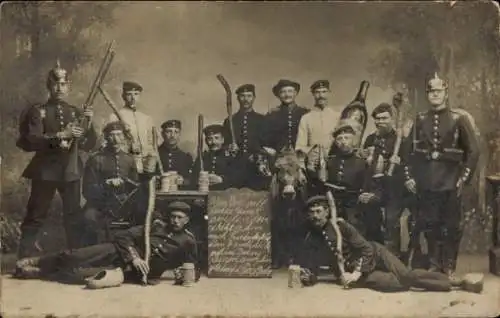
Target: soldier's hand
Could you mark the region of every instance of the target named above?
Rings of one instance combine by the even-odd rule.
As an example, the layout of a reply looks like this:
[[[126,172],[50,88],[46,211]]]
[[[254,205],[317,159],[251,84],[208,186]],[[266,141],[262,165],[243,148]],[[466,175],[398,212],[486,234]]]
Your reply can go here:
[[[276,150],[272,148],[268,147],[263,147],[263,148],[269,155],[274,156],[276,154]]]
[[[92,108],[88,107],[90,108],[85,109],[83,113],[83,114],[85,117],[92,118],[94,116],[94,112]]]
[[[233,155],[235,155],[239,152],[239,148],[237,144],[235,143],[231,143],[228,147],[229,152]]]
[[[122,185],[123,185],[124,182],[123,179],[119,178],[111,178],[106,180],[106,184],[107,184],[114,187],[118,187]]]
[[[347,287],[353,283],[357,282],[361,276],[361,273],[357,271],[350,273],[348,272],[344,273],[343,277],[341,277],[341,280],[344,286]]]
[[[223,181],[222,177],[214,174],[209,174],[209,181],[210,185],[217,184],[223,183],[221,182]]]
[[[389,162],[395,165],[400,165],[401,161],[401,158],[399,156],[395,155],[394,155],[390,157]]]
[[[405,182],[405,187],[411,192],[415,194],[416,194],[417,190],[416,187],[416,183],[414,179],[410,179]]]
[[[180,186],[184,185],[184,179],[183,177],[179,175],[178,177],[177,175],[176,184]]]
[[[366,204],[368,203],[375,198],[375,194],[374,193],[370,193],[364,192],[366,193],[362,193],[359,197],[359,201],[362,203]]]
[[[140,153],[140,145],[138,143],[134,142],[133,144],[132,142],[131,149],[132,153],[136,154]]]
[[[71,127],[71,133],[72,137],[79,138],[82,136],[83,136],[84,130],[80,127],[75,125]]]
[[[132,264],[143,276],[147,276],[147,275],[149,272],[149,267],[148,263],[144,260],[140,258],[137,257],[132,260]]]

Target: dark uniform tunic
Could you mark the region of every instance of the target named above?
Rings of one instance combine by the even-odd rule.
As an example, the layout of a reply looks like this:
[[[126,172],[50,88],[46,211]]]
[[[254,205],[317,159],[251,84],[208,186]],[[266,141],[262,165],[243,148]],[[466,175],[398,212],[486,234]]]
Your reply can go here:
[[[412,177],[417,183],[419,207],[417,223],[424,224],[429,246],[429,254],[432,264],[445,270],[454,270],[458,253],[459,245],[462,235],[460,205],[461,197],[457,196],[456,187],[457,181],[461,178],[465,184],[469,183],[477,165],[479,154],[479,143],[470,119],[461,112],[448,108],[436,111],[432,110],[418,114],[413,128],[405,148],[406,158],[405,177],[408,181]],[[443,245],[444,257],[437,247]]]
[[[29,256],[33,247],[38,232],[46,218],[49,207],[56,190],[61,194],[63,203],[64,221],[67,239],[69,247],[77,247],[79,240],[80,187],[80,180],[83,170],[83,163],[81,157],[76,153],[76,161],[69,161],[72,156],[71,154],[74,149],[68,150],[60,147],[60,141],[55,134],[62,131],[70,122],[74,122],[82,117],[82,110],[74,106],[62,101],[49,100],[46,104],[36,105],[27,112],[27,124],[26,140],[29,145],[36,153],[23,173],[23,177],[31,179],[31,194],[27,206],[27,213],[21,227],[22,233],[19,252],[20,257]],[[97,135],[92,123],[85,135],[79,139],[78,150],[88,151],[96,145]]]
[[[381,190],[381,179],[368,175],[370,172],[364,159],[358,156],[356,152],[352,152],[348,154],[343,153],[337,150],[335,154],[330,156],[327,165],[328,177],[327,182],[343,188],[343,190],[332,190],[339,216],[345,218],[371,240],[379,241],[383,241],[380,225],[382,215],[378,206],[382,194]],[[374,193],[375,197],[372,202],[365,204],[359,203],[359,197],[362,192]]]
[[[210,174],[214,174],[222,177],[222,183],[218,184],[210,185],[210,190],[224,190],[233,187],[238,187],[241,179],[239,176],[242,172],[236,168],[238,166],[238,162],[231,156],[227,150],[223,148],[217,151],[205,151],[203,154],[203,170]],[[195,161],[193,169],[193,179],[191,183],[195,188],[198,184],[200,165],[198,157]]]
[[[258,174],[255,163],[250,158],[250,156],[254,156],[261,151],[263,143],[263,132],[265,128],[265,116],[252,110],[248,112],[242,111],[241,110],[232,116],[233,126],[236,140],[239,150],[237,157],[242,171],[241,178],[241,186],[257,190],[263,190],[267,188],[267,182]],[[228,117],[223,122],[225,141],[228,146],[231,141],[231,137]]]
[[[64,252],[45,256],[40,259],[39,265],[44,275],[63,274],[77,271],[84,272],[85,269],[122,267],[126,272],[133,274],[125,276],[140,282],[140,275],[132,266],[133,257],[144,257],[144,226],[136,226],[117,234],[113,242],[100,244],[74,250],[70,253]],[[148,275],[148,280],[159,279],[164,271],[176,268],[187,262],[197,264],[198,260],[196,240],[193,234],[185,229],[174,233],[164,226],[153,226],[150,233],[150,245],[151,249],[150,266],[150,271]],[[132,268],[132,272],[127,271]]]
[[[266,115],[266,126],[264,134],[264,143],[263,145],[274,149],[278,152],[285,147],[290,147],[294,149],[296,144],[299,123],[303,115],[309,112],[309,109],[297,105],[289,106],[281,105],[269,111]]]
[[[365,287],[386,292],[403,291],[415,287],[435,291],[451,291],[451,285],[446,275],[439,273],[433,273],[422,270],[410,270],[394,255],[381,244],[367,241],[352,225],[342,219],[338,219],[337,223],[342,237],[342,253],[345,260],[344,267],[346,272],[360,271],[361,275],[360,279],[354,286]],[[297,263],[303,268],[308,269],[311,273],[307,280],[308,285],[315,284],[321,266],[330,266],[336,275],[339,275],[337,256],[337,242],[338,238],[333,226],[330,221],[321,229],[312,228],[305,237],[300,247],[300,251],[297,258]]]
[[[394,129],[385,134],[374,133],[367,136],[364,145],[364,149],[374,146],[374,161],[381,155],[384,160],[384,169],[383,194],[381,200],[381,204],[385,211],[385,243],[393,253],[397,253],[400,249],[400,228],[399,219],[404,208],[407,205],[404,200],[409,194],[403,186],[404,182],[403,166],[399,165],[395,166],[392,176],[388,177],[387,172],[390,165],[389,160],[393,154],[397,138],[397,134]],[[402,155],[401,152],[397,155]]]
[[[183,151],[177,147],[172,149],[164,143],[159,146],[158,150],[163,169],[165,172],[170,171],[175,171],[184,178],[185,182],[188,181],[191,176],[191,171],[193,164],[193,159],[192,155],[188,153]]]
[[[138,195],[133,195],[139,191],[138,184],[139,178],[134,159],[132,155],[122,151],[115,152],[109,148],[105,148],[92,156],[87,161],[83,178],[83,194],[87,202],[84,213],[89,222],[88,233],[95,233],[100,229],[94,228],[100,223],[100,219],[104,218],[103,222],[125,222],[131,225],[135,223],[142,223],[144,218],[138,215]],[[113,178],[120,178],[125,181],[120,187],[116,187],[106,184],[106,180]],[[89,237],[89,238],[86,244],[98,243]]]

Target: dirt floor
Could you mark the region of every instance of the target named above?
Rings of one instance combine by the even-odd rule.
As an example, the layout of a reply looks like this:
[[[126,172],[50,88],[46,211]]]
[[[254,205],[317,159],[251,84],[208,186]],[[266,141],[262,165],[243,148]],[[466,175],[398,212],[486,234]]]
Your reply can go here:
[[[500,278],[490,275],[486,276],[483,294],[476,294],[459,291],[444,293],[411,291],[402,293],[386,294],[363,289],[342,290],[340,286],[327,282],[308,288],[288,289],[286,271],[279,271],[269,279],[218,279],[202,277],[199,283],[192,287],[173,286],[168,277],[160,285],[147,287],[129,285],[103,290],[85,290],[82,286],[64,285],[58,283],[27,280],[15,280],[6,275],[2,276],[2,317],[30,317],[103,316],[126,317],[132,316],[153,317],[178,315],[187,316],[201,316],[214,315],[231,317],[236,316],[317,316],[408,317],[436,317],[440,316],[455,317],[493,317],[500,313]],[[487,272],[487,258],[474,256],[462,256],[459,262],[459,272]]]

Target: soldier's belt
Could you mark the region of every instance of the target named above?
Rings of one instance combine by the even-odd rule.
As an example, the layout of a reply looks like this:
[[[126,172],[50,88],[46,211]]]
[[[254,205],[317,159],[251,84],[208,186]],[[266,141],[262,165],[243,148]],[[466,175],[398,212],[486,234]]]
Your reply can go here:
[[[464,151],[460,149],[452,148],[445,148],[441,150],[436,150],[420,149],[416,148],[414,153],[417,155],[424,156],[427,160],[440,161],[446,161],[461,162],[463,159]]]

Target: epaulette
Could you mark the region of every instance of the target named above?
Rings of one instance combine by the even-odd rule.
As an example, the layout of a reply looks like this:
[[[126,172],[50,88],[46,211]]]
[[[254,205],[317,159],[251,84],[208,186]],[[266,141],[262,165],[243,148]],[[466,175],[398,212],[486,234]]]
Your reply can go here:
[[[279,112],[280,108],[280,106],[276,106],[272,108],[268,111],[269,114]]]

